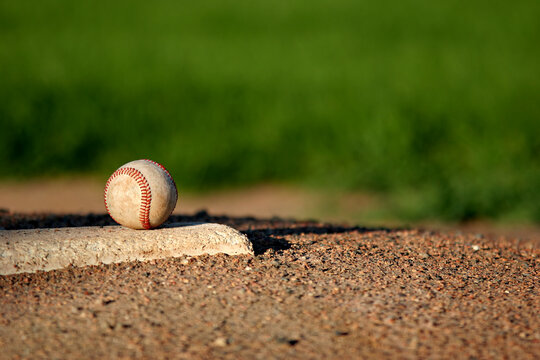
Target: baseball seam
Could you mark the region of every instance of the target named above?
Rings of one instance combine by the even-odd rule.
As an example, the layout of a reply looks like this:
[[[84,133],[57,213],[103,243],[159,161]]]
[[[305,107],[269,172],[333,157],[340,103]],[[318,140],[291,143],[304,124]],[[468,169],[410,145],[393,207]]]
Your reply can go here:
[[[139,211],[139,221],[144,229],[151,229],[150,220],[150,208],[152,196],[150,186],[147,180],[139,170],[129,167],[124,167],[115,171],[108,180],[105,187],[104,196],[105,206],[109,215],[117,222],[111,214],[107,202],[107,195],[111,182],[117,177],[123,175],[127,175],[136,181],[139,186],[141,193],[141,203]]]
[[[175,203],[178,199],[178,192],[176,184],[173,178],[167,169],[162,165],[161,164],[149,159],[143,159],[143,160],[151,163],[157,166],[163,170],[166,174],[174,186],[175,192],[175,198],[176,196]]]

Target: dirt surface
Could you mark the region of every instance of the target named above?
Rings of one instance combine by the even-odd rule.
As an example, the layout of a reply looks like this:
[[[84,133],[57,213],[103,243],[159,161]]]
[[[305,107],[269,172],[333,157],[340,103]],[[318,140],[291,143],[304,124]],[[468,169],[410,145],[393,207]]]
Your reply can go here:
[[[270,218],[276,216],[283,218],[306,219],[316,219],[328,222],[340,222],[359,223],[371,226],[401,226],[404,220],[388,217],[388,205],[384,200],[372,194],[348,192],[323,192],[281,184],[262,184],[256,186],[209,192],[202,194],[186,193],[179,185],[179,200],[174,214],[193,214],[203,209],[212,214],[225,214],[236,217],[251,216],[259,218]],[[44,212],[59,214],[74,214],[101,213],[105,211],[103,193],[106,180],[87,177],[73,178],[41,179],[18,182],[0,182],[0,210],[23,213]],[[482,233],[495,237],[515,237],[533,241],[540,245],[540,226],[529,224],[500,224],[479,221],[465,224],[455,224],[431,222],[417,223],[413,226],[433,230],[458,230],[469,233]]]
[[[244,232],[254,244],[256,257],[218,255],[67,269],[43,273],[0,276],[0,358],[178,358],[182,359],[365,358],[535,359],[540,357],[540,311],[538,257],[539,251],[534,242],[508,238],[492,238],[476,234],[424,232],[418,230],[374,229],[308,222],[219,217],[201,213],[195,216],[175,216],[169,221],[211,221],[230,225]],[[4,213],[0,215],[0,226],[7,229],[111,224],[107,216],[31,215]]]
[[[179,186],[179,198],[175,213],[191,213],[204,209],[212,213],[225,213],[231,216],[247,216],[270,217],[277,215],[284,217],[310,216],[319,215],[311,210],[319,207],[324,200],[320,194],[301,189],[277,185],[260,185],[236,190],[215,191],[202,194],[187,193]],[[103,196],[106,179],[80,178],[42,179],[20,182],[0,182],[0,207],[13,212],[49,212],[58,214],[75,213],[101,213],[105,211]],[[359,205],[364,204],[356,200],[355,204]]]

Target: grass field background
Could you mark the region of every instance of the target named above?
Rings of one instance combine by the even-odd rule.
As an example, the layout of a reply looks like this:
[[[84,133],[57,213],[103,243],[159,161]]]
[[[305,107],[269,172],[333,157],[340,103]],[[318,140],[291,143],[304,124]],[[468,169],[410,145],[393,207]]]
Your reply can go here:
[[[274,1],[264,0],[154,1],[14,1],[0,0],[0,177],[6,179],[77,174],[107,175],[126,161],[148,156],[166,165],[183,188],[196,191],[266,182],[283,182],[324,189],[345,189],[383,194],[392,201],[396,213],[407,219],[435,218],[453,220],[484,218],[540,222],[540,21],[540,4],[537,0],[499,1],[370,1],[346,0]]]

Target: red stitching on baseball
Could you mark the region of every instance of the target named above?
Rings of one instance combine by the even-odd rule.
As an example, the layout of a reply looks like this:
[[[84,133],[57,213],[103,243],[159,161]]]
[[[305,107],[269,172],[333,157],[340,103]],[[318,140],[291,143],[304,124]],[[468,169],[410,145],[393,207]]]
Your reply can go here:
[[[137,182],[141,191],[141,206],[139,212],[139,220],[144,229],[150,229],[151,227],[149,218],[150,212],[151,197],[151,192],[149,184],[147,180],[142,173],[138,170],[134,168],[128,167],[122,167],[114,172],[108,180],[105,187],[104,196],[105,206],[107,211],[112,218],[117,222],[114,218],[110,213],[109,208],[107,202],[107,193],[112,180],[119,176],[124,175],[130,176],[132,178]]]
[[[178,199],[178,192],[176,184],[173,178],[167,169],[162,165],[161,164],[149,159],[143,159],[141,160],[147,161],[161,168],[167,175],[169,179],[170,179],[174,186],[175,192],[175,196],[176,198],[175,203]]]

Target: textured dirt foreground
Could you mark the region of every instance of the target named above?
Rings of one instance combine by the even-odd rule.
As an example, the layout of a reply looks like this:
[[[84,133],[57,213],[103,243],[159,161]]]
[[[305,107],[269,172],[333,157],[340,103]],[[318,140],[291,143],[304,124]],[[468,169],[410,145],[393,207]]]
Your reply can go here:
[[[231,225],[247,234],[255,246],[256,257],[218,255],[67,269],[43,273],[0,276],[0,358],[175,358],[198,359],[221,358],[237,359],[308,358],[394,358],[529,359],[540,358],[540,306],[537,244],[516,239],[491,238],[476,234],[423,232],[419,230],[372,229],[306,222],[217,217],[200,213],[195,216],[174,216],[171,221],[210,221]],[[7,213],[0,214],[0,226],[7,229],[45,227],[104,225],[112,223],[106,215],[73,216],[37,215],[20,215]]]

